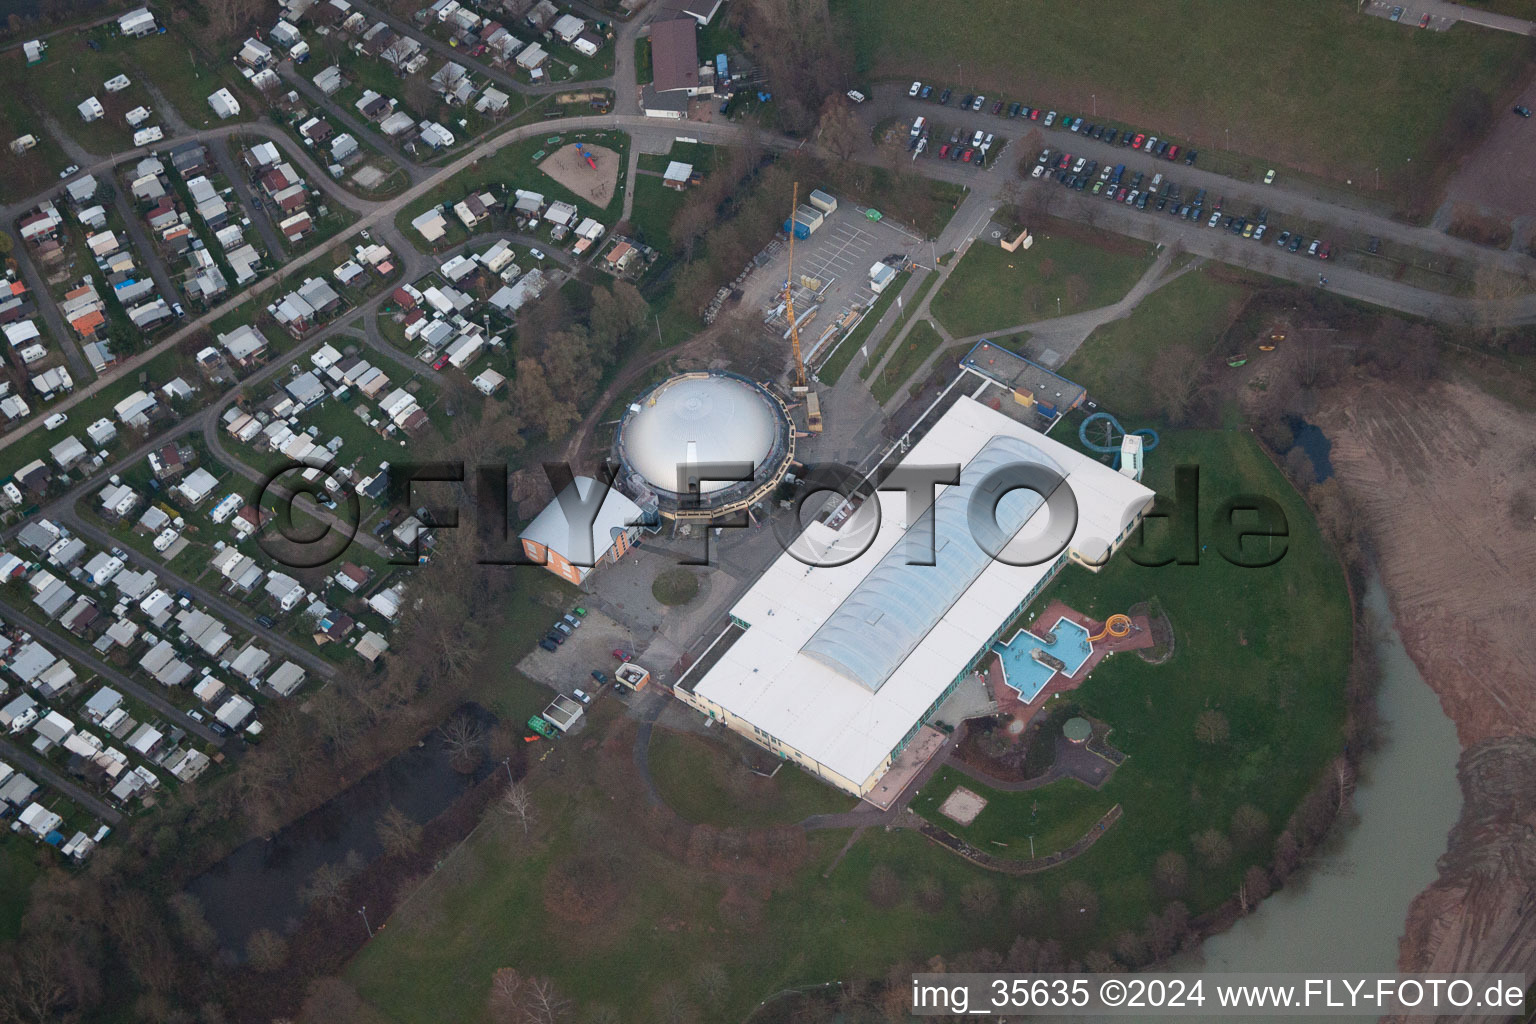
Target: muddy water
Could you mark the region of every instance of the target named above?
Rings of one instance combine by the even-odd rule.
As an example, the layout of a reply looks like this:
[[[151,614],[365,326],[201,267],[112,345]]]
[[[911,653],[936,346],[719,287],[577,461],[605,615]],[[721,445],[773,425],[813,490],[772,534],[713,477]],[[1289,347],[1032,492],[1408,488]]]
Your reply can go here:
[[[1384,677],[1378,703],[1383,725],[1380,747],[1365,759],[1354,798],[1355,822],[1337,830],[1318,855],[1250,916],[1205,943],[1200,952],[1173,965],[1180,970],[1251,972],[1268,971],[1395,972],[1398,946],[1411,900],[1436,878],[1436,861],[1446,848],[1447,834],[1460,811],[1461,793],[1454,773],[1460,751],[1454,726],[1408,656],[1394,628],[1386,628],[1376,647]],[[1365,602],[1375,621],[1390,627],[1391,619],[1383,586],[1373,578]]]

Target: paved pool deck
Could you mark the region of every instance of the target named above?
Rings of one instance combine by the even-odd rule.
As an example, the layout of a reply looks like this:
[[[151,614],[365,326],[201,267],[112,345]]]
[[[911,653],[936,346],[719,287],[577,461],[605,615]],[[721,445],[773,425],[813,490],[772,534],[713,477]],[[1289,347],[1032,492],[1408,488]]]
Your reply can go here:
[[[997,703],[999,714],[1012,714],[1021,725],[1026,724],[1054,695],[1077,689],[1105,657],[1120,652],[1150,648],[1155,645],[1147,616],[1133,616],[1131,632],[1124,637],[1107,636],[1093,643],[1093,652],[1070,676],[1058,672],[1030,702],[1024,702],[1018,693],[1004,681],[998,658],[994,656],[986,660],[988,689]],[[1052,601],[1043,611],[1033,618],[1025,629],[1032,633],[1043,624],[1054,624],[1063,617],[1087,629],[1091,636],[1104,630],[1104,622],[1093,619],[1058,601]]]

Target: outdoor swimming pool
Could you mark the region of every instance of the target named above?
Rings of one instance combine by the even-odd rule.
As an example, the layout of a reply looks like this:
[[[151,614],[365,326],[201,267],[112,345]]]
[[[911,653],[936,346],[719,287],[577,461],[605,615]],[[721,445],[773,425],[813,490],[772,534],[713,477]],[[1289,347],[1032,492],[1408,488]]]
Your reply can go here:
[[[1056,637],[1054,643],[1048,643],[1026,630],[1022,630],[1006,643],[995,644],[993,649],[999,656],[1005,683],[1019,692],[1020,698],[1025,704],[1033,701],[1056,674],[1055,670],[1035,660],[1031,655],[1031,651],[1040,650],[1060,660],[1064,666],[1064,675],[1074,675],[1092,653],[1088,629],[1063,616],[1059,618],[1050,632]]]

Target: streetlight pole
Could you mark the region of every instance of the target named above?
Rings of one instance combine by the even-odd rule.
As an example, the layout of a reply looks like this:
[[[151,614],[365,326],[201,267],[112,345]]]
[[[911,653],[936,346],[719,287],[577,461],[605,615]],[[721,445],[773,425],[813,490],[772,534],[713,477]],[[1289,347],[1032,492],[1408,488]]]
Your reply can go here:
[[[504,759],[503,764],[507,771],[509,781],[509,785],[516,783],[510,769],[510,757]]]
[[[1096,118],[1096,94],[1091,94],[1093,114]]]
[[[1059,296],[1057,300],[1058,304],[1058,317],[1062,316],[1061,315],[1061,299]]]
[[[1031,854],[1030,855],[1032,861],[1035,857],[1035,853],[1033,841],[1034,837],[1032,833],[1029,837]]]
[[[373,936],[373,932],[366,914],[366,906],[362,906],[359,911],[359,913],[364,921],[368,934],[369,939],[371,940]]]

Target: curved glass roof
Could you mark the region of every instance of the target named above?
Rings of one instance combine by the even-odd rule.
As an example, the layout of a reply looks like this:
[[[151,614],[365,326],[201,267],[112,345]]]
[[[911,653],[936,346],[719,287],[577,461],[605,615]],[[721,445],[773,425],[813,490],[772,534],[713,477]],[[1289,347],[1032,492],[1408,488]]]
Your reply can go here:
[[[924,518],[933,524],[932,564],[910,564],[929,560],[926,530],[908,530],[817,630],[800,651],[874,691],[879,689],[981,574],[993,557],[975,539],[966,514],[971,497],[990,473],[1006,465],[1023,462],[1048,468],[1064,479],[1066,472],[1058,463],[1032,444],[1011,436],[997,435],[990,439],[963,469],[959,484],[943,490]],[[1012,538],[1046,501],[1034,491],[1017,489],[1007,492],[996,505],[997,530],[1003,538]]]

